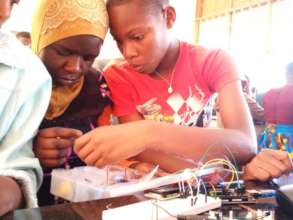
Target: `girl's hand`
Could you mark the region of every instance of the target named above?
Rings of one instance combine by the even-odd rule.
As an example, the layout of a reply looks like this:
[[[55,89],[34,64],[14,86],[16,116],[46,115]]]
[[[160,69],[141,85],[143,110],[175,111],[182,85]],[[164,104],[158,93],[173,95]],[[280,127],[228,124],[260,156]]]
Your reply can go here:
[[[35,154],[39,159],[42,166],[48,168],[52,168],[57,167],[65,163],[66,159],[70,156],[72,147],[73,147],[74,140],[82,135],[81,131],[74,129],[58,127],[54,127],[50,128],[40,129],[34,141],[33,149]]]
[[[284,174],[288,174],[293,169],[291,160],[289,157],[288,153],[285,151],[269,149],[266,149],[257,154],[252,160],[252,161],[245,165],[244,168],[244,174],[243,179],[246,180],[253,180],[266,181],[272,178],[277,178]]]
[[[76,140],[75,143],[74,150],[76,153],[86,164],[99,167],[102,167],[109,164],[114,164],[124,159],[129,158],[138,154],[145,150],[149,141],[148,134],[145,124],[145,121],[138,121],[134,122],[111,126],[106,126],[100,127],[84,135]]]

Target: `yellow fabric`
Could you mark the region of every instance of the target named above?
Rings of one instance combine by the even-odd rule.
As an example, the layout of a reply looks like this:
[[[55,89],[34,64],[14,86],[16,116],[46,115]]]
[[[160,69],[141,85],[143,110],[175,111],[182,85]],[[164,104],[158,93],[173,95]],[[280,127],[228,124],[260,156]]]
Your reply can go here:
[[[104,0],[39,0],[33,17],[32,28],[32,48],[38,55],[42,49],[51,44],[59,40],[69,37],[79,35],[95,35],[103,40],[108,30],[108,17]]]
[[[57,117],[62,115],[66,110],[72,101],[77,97],[81,90],[83,86],[84,80],[84,76],[79,82],[71,86],[53,86],[50,102],[48,109],[46,113],[45,118],[48,120],[52,120]]]
[[[39,55],[44,48],[57,41],[70,37],[80,35],[91,35],[96,36],[103,40],[108,30],[108,17],[104,0],[38,0],[32,23],[32,48],[35,53]],[[45,118],[51,120],[63,114],[70,104],[80,92],[85,78],[81,78],[81,80],[74,85],[68,86],[61,86],[53,85],[52,95],[49,107]]]

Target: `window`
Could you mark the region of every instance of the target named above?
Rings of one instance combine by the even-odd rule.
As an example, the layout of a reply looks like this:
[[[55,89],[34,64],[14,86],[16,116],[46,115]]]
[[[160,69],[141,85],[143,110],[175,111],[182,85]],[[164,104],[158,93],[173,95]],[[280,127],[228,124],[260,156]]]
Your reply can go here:
[[[237,65],[240,72],[249,76],[253,85],[257,87],[260,91],[265,91],[273,87],[281,86],[284,82],[284,73],[286,64],[293,61],[293,30],[292,26],[293,20],[293,0],[276,0],[272,1],[256,0],[233,0],[229,1],[223,0],[222,8],[217,4],[215,0],[198,0],[197,12],[198,12],[196,21],[199,26],[199,30],[197,34],[197,43],[210,47],[220,47],[229,50],[233,57]]]

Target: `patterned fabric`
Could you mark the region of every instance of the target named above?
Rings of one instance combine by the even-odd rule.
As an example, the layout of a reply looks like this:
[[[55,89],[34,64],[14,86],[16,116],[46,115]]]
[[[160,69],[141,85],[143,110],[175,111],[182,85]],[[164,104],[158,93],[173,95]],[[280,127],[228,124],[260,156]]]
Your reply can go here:
[[[258,140],[259,151],[263,148],[277,149],[287,151],[290,155],[291,158],[293,158],[293,125],[287,125],[277,124],[279,125],[272,124],[268,124],[262,133],[259,135]]]
[[[169,85],[163,80],[154,79],[147,74],[142,74],[133,70],[128,64],[114,65],[106,69],[105,76],[110,88],[114,104],[114,114],[119,117],[139,112],[145,119],[169,122],[190,126],[195,126],[204,108],[207,107],[209,99],[212,95],[226,84],[239,79],[239,77],[233,63],[227,54],[220,50],[208,50],[201,47],[188,44],[184,42],[180,42],[180,51],[178,59],[173,71],[174,71],[172,85],[174,91],[170,94],[168,90]]]
[[[38,54],[42,49],[56,41],[72,36],[80,35],[84,34],[97,36],[102,39],[104,39],[108,29],[108,17],[104,0],[42,0],[38,2],[32,24],[32,49]]]

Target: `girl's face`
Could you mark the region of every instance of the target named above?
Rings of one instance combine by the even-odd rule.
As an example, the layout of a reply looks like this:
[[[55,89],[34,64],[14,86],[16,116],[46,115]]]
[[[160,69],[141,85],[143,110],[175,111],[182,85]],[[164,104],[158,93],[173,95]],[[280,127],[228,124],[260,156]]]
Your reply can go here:
[[[42,50],[40,54],[40,57],[53,79],[54,84],[61,85],[72,85],[79,81],[84,74],[88,73],[95,59],[99,54],[103,42],[100,38],[90,35],[79,35],[77,36],[69,37],[59,41],[53,43]]]
[[[21,0],[1,0],[0,3],[0,28],[4,22],[9,18],[11,13],[12,7],[14,3],[17,3]]]
[[[163,59],[169,46],[168,30],[170,27],[169,23],[171,18],[167,15],[166,9],[150,9],[144,7],[140,7],[136,1],[132,1],[132,2],[115,6],[109,7],[108,10],[110,21],[110,30],[112,35],[116,41],[119,49],[127,61],[136,71],[149,74],[153,73]]]

